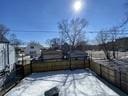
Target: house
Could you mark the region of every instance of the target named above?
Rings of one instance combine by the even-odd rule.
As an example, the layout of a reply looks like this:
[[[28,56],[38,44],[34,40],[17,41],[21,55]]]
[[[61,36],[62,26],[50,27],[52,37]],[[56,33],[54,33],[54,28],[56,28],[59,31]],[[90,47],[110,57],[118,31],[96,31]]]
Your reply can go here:
[[[77,59],[75,58],[79,59],[78,58],[88,59],[88,54],[86,52],[78,50],[72,50],[74,51],[69,52],[71,51],[68,52],[69,57]]]
[[[0,71],[7,70],[5,71],[10,71],[14,69],[16,61],[15,48],[9,44],[9,42],[4,36],[0,35]]]
[[[40,44],[35,42],[30,42],[27,46],[24,51],[25,54],[30,56],[31,58],[40,57],[41,53],[41,51],[43,48],[44,47]]]
[[[62,51],[60,50],[45,50],[47,51],[43,51],[43,58],[44,60],[48,59],[52,59],[50,60],[55,59],[61,59],[62,57]]]
[[[19,46],[17,49],[17,65],[19,65],[30,64],[30,61],[31,59],[29,55],[27,55],[24,53],[26,48],[25,46]]]

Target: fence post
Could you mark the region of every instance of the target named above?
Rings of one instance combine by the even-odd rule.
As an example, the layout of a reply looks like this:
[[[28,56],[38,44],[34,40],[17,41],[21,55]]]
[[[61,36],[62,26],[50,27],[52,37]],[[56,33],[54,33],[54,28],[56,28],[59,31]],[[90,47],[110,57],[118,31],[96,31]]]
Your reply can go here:
[[[88,60],[89,64],[89,69],[91,69],[91,65],[90,62],[91,64],[90,60],[91,59]]]
[[[107,74],[108,78],[105,78],[109,80],[107,81],[110,81],[109,69],[109,67],[105,67],[107,68]]]
[[[21,51],[22,53],[22,68],[23,74],[22,72],[23,76],[24,77],[25,77],[24,70],[24,58],[23,51]]]
[[[114,68],[114,74],[115,78],[114,76],[115,79],[114,84],[117,85],[117,72]]]
[[[85,59],[85,55],[84,58],[84,66],[86,69]]]
[[[32,63],[33,63],[31,59],[30,64],[30,72],[32,73],[33,72],[32,67]]]
[[[22,66],[24,63],[23,52],[22,55]]]
[[[121,82],[122,80],[121,76],[122,77],[121,75],[121,71],[119,71],[120,77],[120,89],[122,86]]]
[[[71,56],[69,59],[70,66],[70,70],[72,70],[71,63]]]
[[[102,65],[100,63],[100,75],[102,78]]]
[[[22,75],[23,73],[23,79],[25,76],[24,69],[24,65],[22,65],[22,73],[23,71]]]

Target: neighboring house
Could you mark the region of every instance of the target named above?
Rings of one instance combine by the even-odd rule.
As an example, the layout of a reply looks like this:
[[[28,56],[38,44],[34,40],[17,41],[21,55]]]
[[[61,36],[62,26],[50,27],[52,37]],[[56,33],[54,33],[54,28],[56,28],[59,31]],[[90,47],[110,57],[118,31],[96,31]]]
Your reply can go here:
[[[31,59],[30,56],[26,56],[25,54],[19,54],[18,59],[18,65],[22,65],[23,64],[23,65],[30,64]],[[22,61],[23,59],[23,62]]]
[[[70,52],[70,50],[68,53],[71,58],[83,58],[87,59],[88,58],[88,54],[86,52],[78,50],[74,50]]]
[[[22,51],[24,54],[24,52],[26,48],[27,47],[19,47],[18,52],[18,54],[22,54]]]
[[[38,43],[34,42],[30,42],[25,49],[25,51],[24,51],[26,55],[30,55],[32,57],[30,58],[40,57],[41,53],[41,51],[43,48],[43,46]]]
[[[11,71],[13,69],[14,69],[15,64],[16,62],[15,49],[14,47],[10,45],[8,40],[3,36],[0,35],[0,71],[4,70]]]
[[[25,54],[26,47],[22,46],[21,46],[17,48],[17,55],[16,53],[17,57],[17,64],[19,65],[21,65],[24,64],[22,65],[26,64],[30,64],[30,63],[31,60],[30,55]]]
[[[62,58],[62,51],[60,50],[49,50],[47,51],[43,51],[43,59],[57,59]]]

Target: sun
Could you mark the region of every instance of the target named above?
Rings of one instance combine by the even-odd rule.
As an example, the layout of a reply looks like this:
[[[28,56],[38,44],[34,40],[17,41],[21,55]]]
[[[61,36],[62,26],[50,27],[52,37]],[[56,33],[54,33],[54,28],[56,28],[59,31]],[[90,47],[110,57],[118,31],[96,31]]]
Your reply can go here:
[[[80,0],[76,0],[73,5],[74,10],[77,12],[79,12],[82,8],[82,1]]]

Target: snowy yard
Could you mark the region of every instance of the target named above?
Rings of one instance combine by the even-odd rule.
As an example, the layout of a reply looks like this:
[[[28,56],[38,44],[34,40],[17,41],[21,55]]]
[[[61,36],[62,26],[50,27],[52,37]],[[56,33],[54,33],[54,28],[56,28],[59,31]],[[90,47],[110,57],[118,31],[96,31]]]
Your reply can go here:
[[[34,73],[31,75],[22,80],[20,84],[19,84],[5,95],[6,96],[44,96],[44,92],[56,86],[60,89],[60,91],[59,96],[121,96],[106,85],[99,80],[94,74],[94,73],[87,69],[88,70],[80,70],[68,71],[70,70],[64,71],[47,72],[39,73]],[[126,96],[124,95],[123,95],[122,96]]]
[[[92,55],[92,59],[96,62],[103,65],[110,67],[116,70],[118,70],[124,72],[128,72],[128,51],[126,52],[118,52],[118,54],[116,54],[118,58],[113,60],[114,61],[108,62],[109,61],[105,59],[104,60],[105,56],[103,51],[87,51],[87,52],[91,57]]]
[[[92,56],[93,59],[105,59],[106,58],[104,52],[102,51],[87,51],[88,54]],[[127,60],[128,59],[128,51],[126,52],[116,52],[116,57],[119,59],[123,60]],[[112,56],[112,52],[111,50],[111,54]],[[127,61],[127,62],[128,62],[128,61]]]

